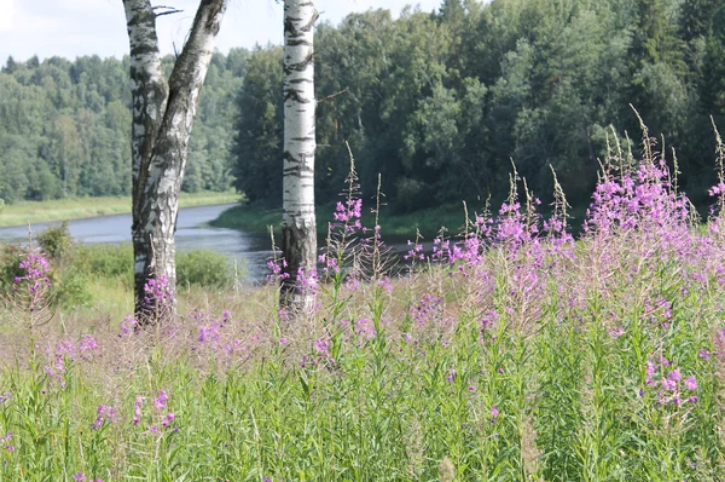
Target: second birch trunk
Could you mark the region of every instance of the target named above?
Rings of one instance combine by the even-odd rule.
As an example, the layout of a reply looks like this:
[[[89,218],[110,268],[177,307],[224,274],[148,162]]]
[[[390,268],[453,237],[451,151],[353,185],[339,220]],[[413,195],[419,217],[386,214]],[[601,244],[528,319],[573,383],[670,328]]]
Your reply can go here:
[[[282,252],[286,263],[284,270],[285,276],[282,281],[281,304],[294,309],[304,309],[311,305],[311,294],[305,289],[298,290],[299,274],[308,279],[316,274],[317,242],[314,190],[314,164],[316,147],[315,128],[316,102],[314,88],[314,25],[319,15],[312,0],[284,0],[284,135]]]

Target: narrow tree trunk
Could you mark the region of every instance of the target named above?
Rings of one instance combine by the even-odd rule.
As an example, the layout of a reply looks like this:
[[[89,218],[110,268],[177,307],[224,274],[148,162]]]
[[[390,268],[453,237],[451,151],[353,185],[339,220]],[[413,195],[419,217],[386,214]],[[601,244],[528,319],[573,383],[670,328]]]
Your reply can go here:
[[[309,306],[310,293],[296,292],[299,272],[309,277],[316,268],[317,240],[314,194],[314,162],[316,146],[315,131],[315,118],[316,102],[314,90],[314,62],[313,58],[314,28],[318,13],[312,0],[284,0],[284,129],[283,216],[282,250],[287,266],[283,269],[287,276],[282,279],[281,302],[283,306],[299,308]]]
[[[174,315],[176,274],[174,237],[178,214],[178,200],[187,160],[189,138],[201,88],[211,59],[215,41],[229,0],[201,0],[189,37],[167,83],[163,74],[156,33],[156,15],[149,0],[123,0],[126,12],[131,54],[131,78],[133,109],[132,147],[133,159],[133,217],[132,234],[134,250],[135,312],[140,323],[151,323]],[[151,279],[157,280],[156,288],[146,292]]]

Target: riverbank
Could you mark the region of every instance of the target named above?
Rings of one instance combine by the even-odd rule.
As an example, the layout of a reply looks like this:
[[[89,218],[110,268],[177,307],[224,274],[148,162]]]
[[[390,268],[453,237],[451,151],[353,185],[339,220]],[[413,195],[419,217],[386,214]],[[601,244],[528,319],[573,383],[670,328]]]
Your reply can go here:
[[[44,201],[40,202],[32,201],[24,201],[0,207],[0,227],[22,226],[22,225],[56,221],[65,221],[119,214],[126,214],[131,212],[131,199],[127,197],[98,197],[96,198],[84,198]],[[182,193],[180,200],[181,207],[188,207],[234,203],[240,201],[242,197],[238,192],[201,192],[199,193]]]
[[[404,214],[395,214],[381,210],[380,223],[384,239],[388,242],[403,242],[414,239],[418,230],[424,239],[433,240],[444,226],[449,236],[461,233],[465,226],[465,211],[462,202]],[[215,220],[210,223],[210,226],[241,230],[250,235],[269,236],[269,227],[274,226],[276,238],[281,233],[282,221],[282,209],[271,210],[254,204],[241,204],[225,211]],[[333,219],[334,205],[325,205],[316,207],[318,236],[323,241],[328,231],[328,225]],[[586,211],[585,207],[579,206],[569,211],[571,229],[574,235],[578,236]],[[363,224],[370,227],[373,223],[372,214],[364,213]],[[468,205],[470,219],[477,212],[483,207]],[[544,218],[548,218],[551,213],[548,209],[541,213]]]
[[[464,209],[462,204],[450,204],[431,209],[404,214],[393,214],[382,211],[380,217],[380,223],[384,239],[391,241],[404,241],[410,239],[415,239],[417,229],[425,239],[433,239],[442,227],[448,228],[449,233],[457,233],[463,228],[465,221]],[[220,227],[241,230],[250,235],[269,235],[269,227],[273,225],[276,237],[281,232],[282,220],[282,209],[271,210],[252,204],[242,204],[226,211],[210,224],[215,227]],[[317,206],[317,223],[318,235],[322,241],[327,234],[328,224],[333,221],[334,206],[330,205]],[[373,226],[372,215],[366,212],[363,216],[363,224],[367,226]]]

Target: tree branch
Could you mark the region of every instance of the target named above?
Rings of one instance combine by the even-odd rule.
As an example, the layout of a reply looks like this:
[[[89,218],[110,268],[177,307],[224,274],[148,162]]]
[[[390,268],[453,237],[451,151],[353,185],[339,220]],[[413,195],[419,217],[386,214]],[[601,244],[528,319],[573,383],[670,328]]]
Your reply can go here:
[[[318,100],[317,103],[319,104],[327,101],[334,100],[336,97],[349,93],[349,89],[344,89],[344,90]]]
[[[167,11],[156,13],[155,14],[155,15],[157,18],[161,16],[167,15],[178,14],[176,13],[181,13],[185,10],[176,9],[172,9]]]

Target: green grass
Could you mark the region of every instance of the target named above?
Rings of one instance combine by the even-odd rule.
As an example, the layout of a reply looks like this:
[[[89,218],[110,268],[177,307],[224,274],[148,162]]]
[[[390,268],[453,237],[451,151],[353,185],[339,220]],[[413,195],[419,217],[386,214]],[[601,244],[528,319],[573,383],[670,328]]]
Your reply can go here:
[[[385,239],[392,241],[402,241],[415,238],[416,228],[428,239],[432,239],[444,225],[450,232],[457,233],[464,225],[465,221],[464,210],[462,204],[448,204],[436,208],[405,214],[392,214],[383,209],[380,218],[380,222]],[[241,230],[247,233],[257,235],[269,235],[269,227],[274,226],[276,235],[281,231],[282,221],[282,213],[281,209],[271,210],[255,205],[244,204],[230,208],[210,224],[214,226]],[[318,231],[318,235],[322,240],[328,233],[328,223],[333,221],[334,206],[330,205],[317,206],[316,212]],[[363,219],[365,225],[372,226],[373,219],[371,214],[364,214]]]
[[[278,322],[276,292],[269,287],[240,292],[220,289],[182,293],[181,314],[178,325],[137,335],[118,336],[118,322],[88,310],[81,319],[71,309],[60,314],[63,329],[13,338],[19,356],[6,353],[0,372],[0,395],[13,395],[0,405],[0,437],[11,430],[13,440],[0,442],[0,481],[68,481],[81,472],[90,480],[167,482],[180,480],[289,481],[492,481],[723,480],[725,441],[719,427],[724,412],[722,366],[716,332],[722,329],[722,286],[716,282],[717,264],[704,269],[703,258],[667,259],[666,249],[644,236],[606,243],[612,259],[596,257],[602,247],[587,241],[577,243],[572,257],[558,257],[560,264],[535,267],[528,251],[491,250],[474,268],[438,267],[394,282],[390,293],[374,282],[348,288],[340,277],[329,281],[319,295],[320,310],[299,325]],[[682,370],[677,393],[684,399],[696,394],[699,400],[675,405],[659,386],[676,369]],[[694,286],[675,267],[682,264],[704,272],[706,279]],[[655,363],[654,386],[647,383],[648,362]],[[696,375],[699,388],[687,389],[684,379]],[[114,412],[99,419],[99,406],[113,406]],[[20,327],[36,314],[18,312]],[[450,467],[452,479],[439,475],[440,464]],[[99,348],[81,348],[91,335]],[[117,291],[106,285],[107,294],[116,299]],[[712,355],[697,356],[701,348]]]
[[[462,203],[440,205],[436,207],[403,214],[392,213],[385,207],[381,208],[380,222],[384,239],[390,242],[402,242],[415,239],[417,229],[425,239],[431,241],[436,237],[442,228],[446,228],[448,236],[460,234],[465,226],[465,209]],[[209,223],[213,226],[241,230],[246,233],[261,236],[269,236],[269,226],[274,227],[276,237],[278,240],[282,225],[282,209],[272,209],[253,204],[240,204],[225,211],[215,220]],[[334,205],[323,205],[317,207],[316,214],[318,237],[321,241],[327,236],[329,223],[333,221]],[[586,207],[579,207],[570,212],[573,231],[577,233],[586,211]],[[373,223],[372,213],[363,214],[363,225],[371,227]],[[470,218],[484,206],[467,205]],[[544,211],[543,216],[549,215]]]
[[[24,201],[8,205],[0,206],[0,227],[17,226],[33,223],[68,220],[127,213],[131,212],[131,199],[126,197],[99,197],[56,200],[39,202],[29,201]],[[213,192],[203,192],[199,193],[181,193],[180,206],[185,207],[232,203],[240,201],[242,196],[234,192],[217,193]]]

